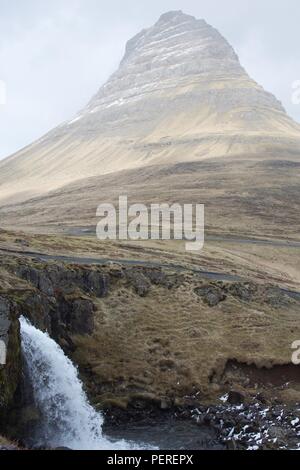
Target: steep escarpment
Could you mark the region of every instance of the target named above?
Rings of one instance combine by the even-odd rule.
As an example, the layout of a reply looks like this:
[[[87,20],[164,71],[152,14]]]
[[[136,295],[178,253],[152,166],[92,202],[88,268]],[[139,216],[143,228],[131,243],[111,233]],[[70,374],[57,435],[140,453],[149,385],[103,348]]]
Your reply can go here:
[[[87,266],[38,261],[25,257],[2,257],[1,282],[2,311],[10,316],[8,349],[9,357],[13,358],[1,371],[1,397],[7,397],[1,409],[10,417],[5,422],[13,436],[13,429],[28,429],[28,419],[32,422],[36,419],[35,412],[22,390],[19,338],[18,315],[25,315],[38,328],[49,333],[79,367],[80,373],[92,402],[99,408],[155,405],[162,408],[193,403],[217,403],[223,394],[234,391],[244,397],[255,397],[259,392],[267,402],[273,400],[296,403],[299,399],[300,386],[295,366],[291,362],[291,343],[300,337],[299,302],[284,293],[276,286],[246,282],[232,282],[208,281],[190,272],[144,267],[115,265],[107,266]],[[12,314],[8,313],[8,301],[13,307]],[[15,419],[20,427],[12,426]],[[5,431],[3,421],[0,432]]]

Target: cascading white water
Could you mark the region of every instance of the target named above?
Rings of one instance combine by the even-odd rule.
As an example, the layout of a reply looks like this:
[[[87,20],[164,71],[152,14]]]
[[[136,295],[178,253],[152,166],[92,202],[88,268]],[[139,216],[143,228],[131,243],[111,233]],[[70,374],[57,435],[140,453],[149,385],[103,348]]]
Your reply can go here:
[[[89,403],[76,369],[56,342],[50,338],[48,334],[37,329],[22,316],[20,320],[22,349],[33,391],[35,401],[42,415],[42,420],[39,432],[39,444],[53,448],[64,447],[81,450],[122,449],[135,449],[139,447],[131,445],[125,441],[112,442],[103,437],[101,428],[103,421],[101,414],[96,412]]]

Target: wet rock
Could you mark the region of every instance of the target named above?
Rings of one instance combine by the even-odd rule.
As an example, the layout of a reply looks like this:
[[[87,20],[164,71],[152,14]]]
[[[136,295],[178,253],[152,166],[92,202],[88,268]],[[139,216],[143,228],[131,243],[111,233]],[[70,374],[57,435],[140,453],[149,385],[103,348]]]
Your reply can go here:
[[[40,423],[41,419],[41,415],[39,411],[33,402],[33,395],[31,395],[30,400],[33,403],[29,404],[25,401],[21,409],[17,411],[15,420],[16,422],[14,431],[14,435],[18,435],[21,440],[26,439],[29,441],[28,437],[32,434],[34,429],[36,429]],[[29,403],[29,396],[28,401]]]
[[[92,334],[94,327],[94,305],[92,301],[88,299],[84,299],[80,298],[76,299],[66,299],[63,297],[59,299],[56,315],[56,335],[60,337],[63,329],[74,334]],[[52,324],[53,326],[53,319]]]
[[[45,296],[38,292],[32,292],[24,299],[23,308],[23,314],[39,329],[43,331],[49,331],[51,334],[51,317],[50,312],[54,307],[55,303],[55,299],[52,300],[52,302]]]
[[[2,364],[0,364],[0,429],[5,429],[8,423],[8,415],[13,406],[18,406],[16,398],[16,393],[20,384],[21,378],[21,353],[18,315],[20,314],[16,305],[4,297],[0,296],[0,320],[1,360]]]
[[[234,450],[232,451],[238,450],[238,444],[235,440],[231,439],[231,440],[227,442],[227,449],[230,450]]]
[[[160,409],[163,410],[168,410],[172,408],[172,404],[170,400],[166,399],[162,399],[160,403]]]
[[[93,303],[89,300],[85,299],[78,299],[73,302],[73,310],[70,325],[74,333],[85,334],[92,334],[94,327],[94,307]]]
[[[205,414],[201,414],[197,416],[196,417],[196,423],[198,426],[202,426],[206,424],[206,416]]]
[[[214,418],[213,416],[209,414],[205,414],[203,418],[203,424],[207,425],[208,426],[212,425],[213,423]]]
[[[275,439],[276,439],[281,442],[284,442],[287,436],[287,429],[286,431],[283,427],[275,426],[271,426],[269,430],[269,434],[270,438]]]
[[[258,393],[256,396],[256,398],[260,403],[265,404],[267,403],[267,399],[266,398],[262,393]]]
[[[241,393],[237,391],[230,391],[228,395],[228,397],[227,402],[233,405],[239,405],[244,403],[245,401],[245,396]]]

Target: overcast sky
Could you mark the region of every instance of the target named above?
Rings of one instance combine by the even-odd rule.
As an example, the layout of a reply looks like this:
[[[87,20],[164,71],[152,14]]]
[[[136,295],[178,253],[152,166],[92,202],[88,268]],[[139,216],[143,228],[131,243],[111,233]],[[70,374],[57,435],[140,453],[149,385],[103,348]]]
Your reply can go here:
[[[1,99],[1,83],[5,82],[7,98],[5,106],[0,104],[0,159],[20,149],[63,121],[69,119],[84,106],[117,67],[123,55],[126,41],[142,29],[150,26],[166,11],[180,9],[199,18],[203,18],[218,29],[234,45],[242,63],[252,77],[280,99],[289,113],[300,122],[300,106],[292,103],[292,83],[300,79],[300,0],[88,0],[0,0],[0,103]]]

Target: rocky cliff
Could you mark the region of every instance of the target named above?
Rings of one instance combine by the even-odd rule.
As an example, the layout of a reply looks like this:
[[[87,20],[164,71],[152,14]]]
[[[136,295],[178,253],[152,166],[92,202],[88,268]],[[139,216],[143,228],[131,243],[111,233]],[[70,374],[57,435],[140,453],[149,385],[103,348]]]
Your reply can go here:
[[[21,380],[21,358],[19,326],[18,317],[20,313],[16,304],[10,296],[4,295],[4,297],[0,290],[0,339],[5,345],[7,349],[6,364],[0,364],[0,426],[4,424],[8,418],[8,414],[14,405],[15,404],[17,391]],[[2,290],[2,285],[0,289]]]

